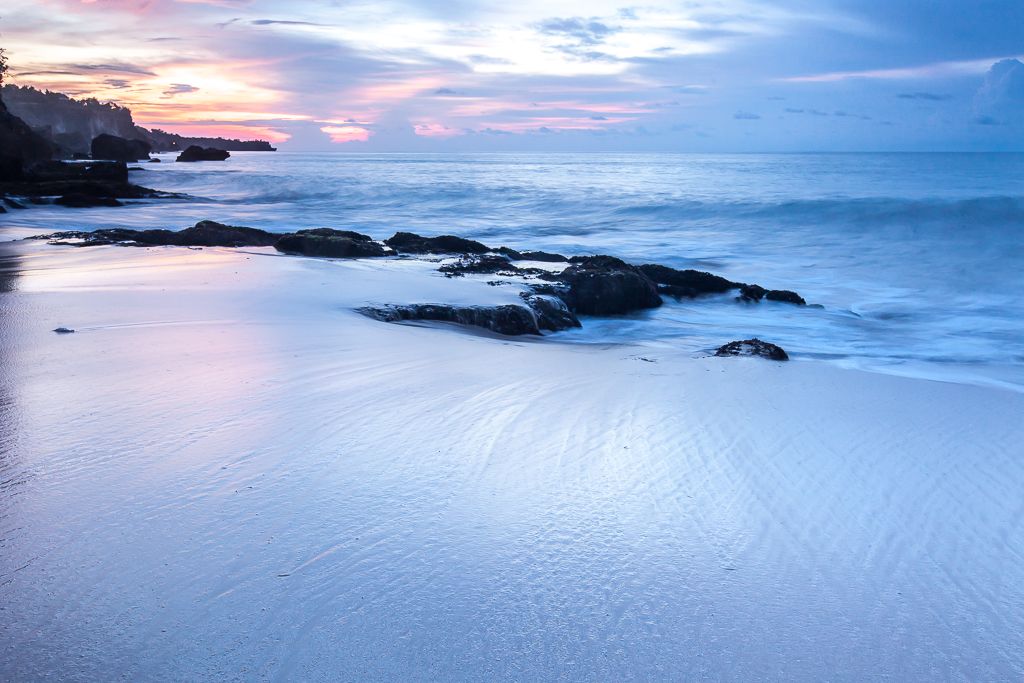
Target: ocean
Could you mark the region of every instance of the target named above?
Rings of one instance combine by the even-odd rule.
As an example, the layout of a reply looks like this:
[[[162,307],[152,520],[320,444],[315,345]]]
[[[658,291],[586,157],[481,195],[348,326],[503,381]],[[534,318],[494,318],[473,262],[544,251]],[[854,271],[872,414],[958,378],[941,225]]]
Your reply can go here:
[[[400,229],[427,234],[458,234],[494,245],[561,251],[568,254],[607,253],[632,261],[706,270],[737,280],[797,291],[814,307],[800,308],[781,303],[739,304],[730,296],[667,303],[657,311],[621,318],[585,319],[583,330],[558,333],[554,338],[574,343],[637,343],[680,348],[700,354],[730,340],[756,336],[783,346],[795,359],[814,358],[876,371],[1024,390],[1024,154],[798,154],[774,155],[604,154],[314,154],[235,152],[226,163],[177,164],[171,154],[132,173],[133,182],[157,189],[185,193],[190,199],[142,201],[123,208],[76,210],[44,206],[0,216],[0,225],[43,231],[117,226],[183,228],[204,218],[280,231],[312,227],[352,228],[382,240]]]

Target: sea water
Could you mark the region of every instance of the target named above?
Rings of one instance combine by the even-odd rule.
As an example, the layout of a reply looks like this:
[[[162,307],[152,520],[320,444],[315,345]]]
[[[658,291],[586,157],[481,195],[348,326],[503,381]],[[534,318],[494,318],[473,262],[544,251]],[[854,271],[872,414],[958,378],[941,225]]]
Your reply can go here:
[[[1024,154],[798,154],[776,155],[602,154],[312,154],[278,153],[235,153],[224,163],[173,164],[173,154],[131,172],[133,183],[188,195],[185,199],[146,200],[123,207],[79,210],[43,206],[0,216],[0,225],[45,230],[112,226],[182,228],[204,218],[280,231],[314,227],[352,228],[382,240],[399,230],[470,237],[491,244],[576,254],[607,253],[630,260],[712,271],[738,281],[798,291],[813,307],[776,303],[740,304],[731,295],[667,302],[662,308],[628,317],[585,319],[583,329],[553,336],[568,342],[665,344],[703,354],[729,340],[756,336],[784,346],[794,358],[820,358],[847,365],[895,373],[1024,389]]]

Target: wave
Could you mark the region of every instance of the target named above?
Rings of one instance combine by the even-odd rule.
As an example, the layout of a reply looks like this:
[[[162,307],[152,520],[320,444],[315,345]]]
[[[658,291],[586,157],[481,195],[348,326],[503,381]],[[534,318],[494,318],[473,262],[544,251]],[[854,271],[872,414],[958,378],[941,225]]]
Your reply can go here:
[[[937,222],[975,225],[1001,225],[1024,224],[1024,197],[1010,196],[988,196],[956,200],[895,198],[889,197],[793,200],[772,203],[758,202],[718,202],[690,201],[638,204],[616,208],[613,213],[620,216],[649,216],[664,220],[670,218],[689,220],[732,218],[779,220],[795,223],[824,222],[867,224],[917,224]]]

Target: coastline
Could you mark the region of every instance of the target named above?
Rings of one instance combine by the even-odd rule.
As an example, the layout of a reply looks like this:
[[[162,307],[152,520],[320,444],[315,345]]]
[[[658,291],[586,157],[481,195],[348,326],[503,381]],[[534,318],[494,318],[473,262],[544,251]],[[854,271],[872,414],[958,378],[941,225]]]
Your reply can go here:
[[[1022,674],[1022,538],[1018,501],[1024,470],[1016,454],[1024,396],[1012,391],[866,373],[804,358],[782,365],[756,359],[699,357],[663,346],[570,344],[469,334],[439,325],[386,325],[354,312],[357,302],[440,298],[452,303],[501,303],[514,294],[473,279],[447,280],[422,260],[334,261],[273,255],[267,250],[91,247],[79,249],[22,243],[3,267],[3,470],[0,637],[4,677],[117,675],[130,678],[417,678],[445,672],[466,678],[628,678],[659,670],[665,677],[899,678],[1015,678]],[[79,330],[73,335],[52,334],[62,324]]]

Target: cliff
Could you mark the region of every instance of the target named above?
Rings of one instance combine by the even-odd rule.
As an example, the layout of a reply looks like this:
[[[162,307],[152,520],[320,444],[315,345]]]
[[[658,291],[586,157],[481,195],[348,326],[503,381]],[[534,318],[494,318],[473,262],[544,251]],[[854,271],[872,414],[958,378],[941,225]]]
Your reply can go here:
[[[0,97],[0,182],[18,181],[22,179],[25,167],[33,163],[50,159],[53,153],[50,143],[18,117],[10,113]]]
[[[43,137],[52,142],[61,155],[89,154],[92,139],[102,134],[114,135],[121,138],[147,140],[155,152],[183,150],[192,144],[231,151],[275,151],[266,141],[246,141],[218,138],[190,138],[159,130],[149,130],[135,124],[130,109],[111,103],[100,102],[93,98],[79,100],[63,94],[8,84],[2,87],[2,98],[11,113],[24,121]]]

